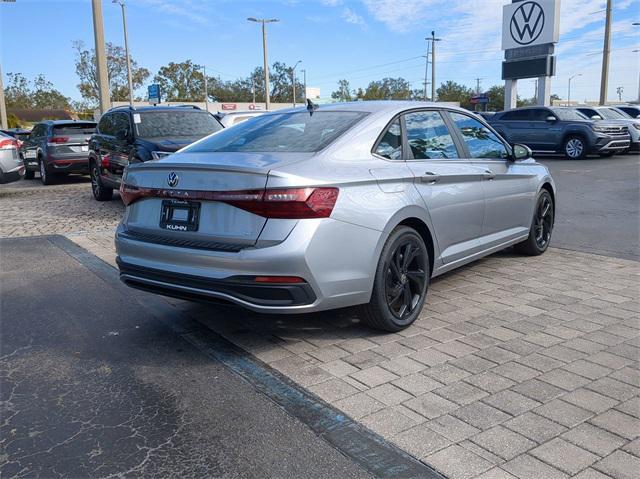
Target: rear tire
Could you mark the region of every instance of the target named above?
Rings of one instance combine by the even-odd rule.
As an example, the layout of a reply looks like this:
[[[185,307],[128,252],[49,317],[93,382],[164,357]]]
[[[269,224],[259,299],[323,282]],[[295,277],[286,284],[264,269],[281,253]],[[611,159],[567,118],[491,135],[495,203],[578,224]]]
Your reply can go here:
[[[33,180],[35,176],[35,172],[31,170],[25,170],[25,171],[24,179]]]
[[[50,171],[46,164],[41,156],[39,162],[40,178],[43,185],[51,185],[55,183],[55,178],[54,173],[50,172]]]
[[[364,324],[376,329],[391,332],[398,332],[408,327],[416,320],[422,309],[425,301],[430,274],[428,251],[422,238],[414,229],[406,226],[400,226],[391,233],[382,250],[375,275],[372,295],[369,303],[359,306],[359,314]]]
[[[535,208],[528,238],[524,241],[515,245],[516,251],[527,256],[534,256],[543,254],[547,249],[549,245],[553,228],[555,211],[552,196],[547,190],[543,189],[538,196]]]
[[[92,191],[95,200],[100,201],[108,201],[112,199],[113,195],[113,189],[105,187],[102,182],[100,175],[99,169],[96,163],[92,161],[90,164],[90,171]]]
[[[580,160],[585,158],[587,150],[586,143],[583,137],[578,135],[571,135],[565,139],[563,146],[563,150],[566,158],[572,160]]]

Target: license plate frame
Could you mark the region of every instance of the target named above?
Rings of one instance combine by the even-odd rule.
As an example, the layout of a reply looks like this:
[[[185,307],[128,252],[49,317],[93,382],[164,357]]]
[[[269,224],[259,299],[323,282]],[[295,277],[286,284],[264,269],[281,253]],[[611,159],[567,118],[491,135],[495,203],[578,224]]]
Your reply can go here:
[[[159,224],[160,228],[171,231],[176,231],[189,232],[198,231],[199,225],[199,219],[201,206],[200,202],[172,199],[162,201],[160,220]]]

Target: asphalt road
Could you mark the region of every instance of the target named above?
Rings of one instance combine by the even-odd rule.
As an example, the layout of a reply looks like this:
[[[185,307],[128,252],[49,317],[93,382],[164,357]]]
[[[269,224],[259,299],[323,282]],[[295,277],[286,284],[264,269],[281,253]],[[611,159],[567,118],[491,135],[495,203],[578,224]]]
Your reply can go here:
[[[180,317],[158,318],[126,294],[101,279],[46,238],[1,239],[2,267],[0,274],[2,324],[0,370],[2,409],[0,427],[0,477],[104,477],[109,475],[159,477],[331,477],[352,478],[371,477],[365,471],[231,371],[178,336],[161,320],[180,321]]]
[[[551,246],[618,257],[640,261],[640,155],[626,155],[607,158],[590,158],[579,161],[566,160],[562,158],[540,158],[541,162],[548,166],[556,183],[558,191],[556,217]]]

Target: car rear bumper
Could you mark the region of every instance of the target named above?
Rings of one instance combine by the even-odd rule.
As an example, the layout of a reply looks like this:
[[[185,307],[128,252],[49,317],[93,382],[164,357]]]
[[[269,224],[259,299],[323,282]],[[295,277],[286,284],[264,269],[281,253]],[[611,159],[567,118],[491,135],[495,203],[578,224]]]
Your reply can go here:
[[[261,248],[246,248],[236,252],[216,251],[208,249],[180,247],[136,240],[127,236],[124,226],[120,225],[116,233],[116,246],[122,281],[131,286],[165,295],[197,300],[223,300],[261,313],[301,313],[345,307],[369,302],[377,260],[385,237],[384,233],[331,219],[300,220],[287,238],[277,245]],[[305,283],[261,285],[252,280],[257,276],[295,276],[303,279]]]
[[[25,166],[21,165],[10,171],[4,172],[0,167],[0,184],[4,184],[13,182],[18,181],[24,177],[25,173]]]
[[[88,173],[89,169],[89,164],[88,153],[84,153],[78,154],[69,155],[71,154],[59,155],[49,155],[46,160],[47,165],[53,172],[79,172]]]

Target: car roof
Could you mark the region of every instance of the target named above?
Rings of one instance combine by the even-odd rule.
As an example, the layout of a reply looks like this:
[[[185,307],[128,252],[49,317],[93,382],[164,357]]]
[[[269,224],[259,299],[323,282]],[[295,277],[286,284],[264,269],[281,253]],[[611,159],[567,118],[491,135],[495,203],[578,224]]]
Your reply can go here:
[[[38,123],[42,123],[56,126],[59,125],[67,125],[81,123],[85,123],[96,124],[96,122],[92,120],[44,120]]]
[[[403,100],[374,100],[370,101],[359,101],[336,103],[322,104],[318,106],[316,111],[343,111],[373,113],[378,113],[389,112],[391,113],[411,109],[422,108],[427,107],[445,109],[450,109],[468,113],[468,111],[461,108],[434,102],[430,102]],[[266,111],[267,114],[300,112],[306,109],[304,105],[301,107]]]
[[[192,105],[152,105],[133,107],[133,108],[128,105],[123,105],[125,106],[121,106],[110,108],[105,114],[107,113],[127,111],[135,112],[156,111],[191,111],[191,110],[199,112],[206,111]]]

